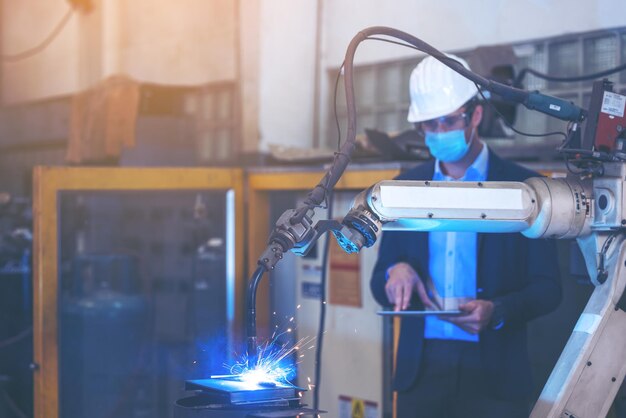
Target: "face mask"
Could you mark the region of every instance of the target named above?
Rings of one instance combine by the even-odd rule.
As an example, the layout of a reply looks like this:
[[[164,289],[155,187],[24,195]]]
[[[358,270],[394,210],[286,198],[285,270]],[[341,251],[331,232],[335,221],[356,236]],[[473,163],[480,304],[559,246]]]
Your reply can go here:
[[[433,156],[443,162],[456,162],[465,156],[469,149],[470,144],[466,142],[464,130],[452,130],[454,131],[442,132],[426,132],[425,142]]]

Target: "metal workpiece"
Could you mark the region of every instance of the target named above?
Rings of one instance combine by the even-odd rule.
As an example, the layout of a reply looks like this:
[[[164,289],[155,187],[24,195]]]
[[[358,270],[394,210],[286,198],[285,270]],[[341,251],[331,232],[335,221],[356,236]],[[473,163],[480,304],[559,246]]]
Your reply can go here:
[[[184,406],[179,403],[175,407],[174,418],[287,418],[316,417],[325,412],[305,407],[275,406],[249,406],[225,407],[212,405]]]
[[[185,382],[185,390],[192,391],[193,395],[177,401],[174,414],[175,418],[292,418],[307,416],[317,416],[325,411],[307,408],[301,401],[302,395],[306,390],[285,382],[270,382],[247,380],[238,375],[227,375],[225,376],[213,376],[207,379],[189,380]]]
[[[534,196],[535,211],[530,227],[521,233],[530,238],[553,238],[564,239],[588,236],[591,232],[592,215],[591,180],[580,180],[572,176],[571,177],[554,179],[542,177],[529,178],[524,182],[532,189]]]

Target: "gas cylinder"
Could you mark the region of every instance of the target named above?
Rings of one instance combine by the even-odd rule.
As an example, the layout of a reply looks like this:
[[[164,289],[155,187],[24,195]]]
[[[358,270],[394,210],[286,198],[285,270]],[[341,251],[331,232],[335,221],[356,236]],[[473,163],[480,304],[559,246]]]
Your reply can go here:
[[[73,263],[69,288],[61,292],[60,342],[60,416],[67,418],[83,418],[134,417],[135,397],[144,388],[138,387],[144,382],[142,367],[146,362],[142,357],[147,342],[148,306],[146,298],[140,293],[136,259],[127,255],[93,254],[77,256]]]

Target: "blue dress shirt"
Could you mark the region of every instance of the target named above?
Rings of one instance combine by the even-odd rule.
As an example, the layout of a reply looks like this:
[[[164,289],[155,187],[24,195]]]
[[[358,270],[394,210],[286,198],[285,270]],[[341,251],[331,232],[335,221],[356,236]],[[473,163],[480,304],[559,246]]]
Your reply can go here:
[[[444,298],[476,298],[477,248],[477,232],[430,232],[429,237],[429,272],[435,288],[440,296]],[[431,339],[448,339],[478,342],[478,335],[468,333],[452,323],[442,320],[435,316],[426,316],[424,337]],[[436,160],[433,181],[485,181],[487,176],[489,157],[487,146],[483,143],[482,150],[470,167],[466,171],[463,177],[456,179],[447,176],[441,172],[440,161]]]

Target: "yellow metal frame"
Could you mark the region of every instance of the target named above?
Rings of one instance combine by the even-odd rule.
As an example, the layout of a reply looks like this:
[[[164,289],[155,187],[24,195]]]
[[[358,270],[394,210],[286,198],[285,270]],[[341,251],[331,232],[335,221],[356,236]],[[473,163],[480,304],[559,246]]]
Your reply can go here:
[[[187,168],[107,168],[35,167],[34,172],[33,209],[34,221],[33,287],[34,291],[34,362],[38,367],[34,376],[35,418],[59,418],[58,345],[57,324],[58,256],[58,223],[59,219],[58,194],[62,191],[125,191],[208,190],[233,190],[235,195],[235,254],[235,324],[242,324],[245,279],[243,275],[244,233],[243,172],[239,169]],[[239,331],[231,328],[231,335]]]

